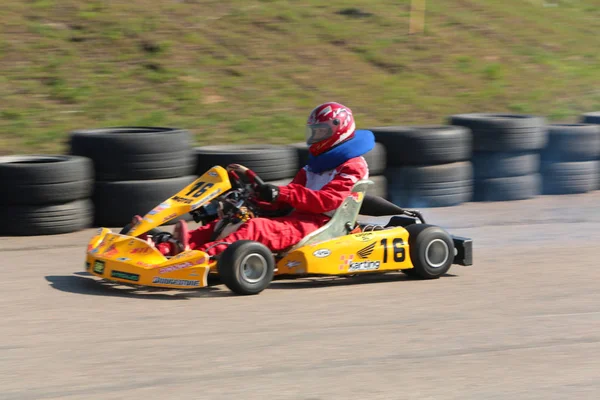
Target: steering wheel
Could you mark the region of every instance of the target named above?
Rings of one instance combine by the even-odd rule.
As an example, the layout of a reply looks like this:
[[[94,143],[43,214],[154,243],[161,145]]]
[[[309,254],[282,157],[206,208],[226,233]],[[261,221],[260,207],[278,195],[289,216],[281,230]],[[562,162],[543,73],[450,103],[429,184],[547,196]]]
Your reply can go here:
[[[242,177],[245,177],[250,184],[253,190],[254,190],[257,185],[264,185],[264,181],[252,170],[242,165],[238,164],[229,164],[226,168],[230,176],[239,186],[244,187],[245,183],[243,182]]]
[[[265,183],[254,171],[240,164],[229,164],[226,168],[230,177],[240,188],[244,188],[244,190],[249,186],[250,195],[247,198],[246,205],[252,209],[252,213],[256,216],[275,217],[286,215],[292,210],[291,206],[286,208],[274,210],[269,210],[264,208],[259,204],[255,202],[257,191],[257,186],[264,185]],[[242,177],[244,177],[247,182],[243,181]]]

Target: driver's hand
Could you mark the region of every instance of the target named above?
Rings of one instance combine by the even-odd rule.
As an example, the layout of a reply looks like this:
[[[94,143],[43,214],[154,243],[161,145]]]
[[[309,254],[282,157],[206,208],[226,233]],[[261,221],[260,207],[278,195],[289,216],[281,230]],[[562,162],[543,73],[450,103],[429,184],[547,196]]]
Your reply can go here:
[[[275,185],[269,184],[258,184],[255,188],[256,193],[256,197],[260,200],[266,201],[267,202],[272,203],[276,202],[280,192],[279,187]]]

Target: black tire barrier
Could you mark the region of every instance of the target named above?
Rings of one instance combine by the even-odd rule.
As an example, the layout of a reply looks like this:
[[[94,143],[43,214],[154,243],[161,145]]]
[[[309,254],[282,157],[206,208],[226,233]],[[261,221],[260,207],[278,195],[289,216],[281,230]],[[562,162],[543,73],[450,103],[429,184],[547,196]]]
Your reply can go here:
[[[511,153],[497,152],[499,153],[489,152],[475,152],[472,159],[474,171],[474,176],[475,180],[507,177],[520,176],[538,173],[540,169],[540,156],[538,153],[530,152],[523,153],[519,152]]]
[[[474,192],[473,201],[505,201],[526,199],[539,195],[541,191],[538,176],[540,163],[539,150],[546,146],[548,139],[545,119],[541,117],[517,114],[472,113],[452,115],[448,119],[451,124],[465,127],[471,130],[473,138]],[[510,189],[511,181],[514,187]],[[492,193],[497,189],[499,193]]]
[[[472,151],[472,136],[468,129],[456,126],[392,126],[386,127],[366,128],[373,132],[378,142],[384,145],[387,153],[387,166],[392,167],[412,165],[425,165],[446,164],[470,160]]]
[[[592,161],[566,162],[558,162],[542,163],[541,171],[543,175],[543,194],[551,195],[584,193],[599,189],[600,178],[599,180],[600,167],[600,161]]]
[[[527,175],[497,178],[485,179],[475,181],[473,200],[482,202],[503,201],[512,201],[529,199],[537,196],[541,194],[541,186],[542,182],[541,175],[537,173]]]
[[[284,179],[292,177],[296,174],[298,161],[297,151],[286,145],[216,145],[210,146],[197,147],[194,149],[197,160],[197,166],[196,173],[200,175],[213,166],[218,165],[225,167],[229,164],[235,163],[243,165],[254,171],[260,177],[265,181]]]
[[[545,147],[547,140],[546,122],[545,118],[529,115],[511,114],[475,113],[473,114],[457,114],[449,117],[450,124],[465,127],[471,129],[473,140],[473,151],[498,152],[516,152],[535,151]]]
[[[84,157],[64,155],[22,155],[0,157],[0,235],[32,236],[68,233],[91,227],[93,207],[88,200],[92,194],[94,174],[91,160]]]
[[[117,181],[163,179],[179,177],[193,174],[195,169],[195,158],[191,146],[191,134],[186,130],[158,127],[117,127],[111,128],[72,131],[70,137],[70,153],[90,158],[94,164],[96,179],[100,181]]]
[[[378,175],[374,176],[370,176],[368,179],[372,181],[374,185],[368,186],[367,193],[374,196],[378,196],[387,199],[388,197],[388,185],[387,178],[383,175]]]
[[[143,216],[165,200],[172,196],[195,180],[197,176],[192,175],[168,179],[128,181],[96,181],[93,199],[96,208],[95,217],[95,222],[97,226],[116,227],[121,227],[131,222],[133,216],[137,214]],[[181,219],[189,221],[193,218],[187,214],[182,217],[174,219],[164,224],[173,224]]]
[[[548,141],[546,146],[541,151],[542,162],[558,162],[585,161],[596,160],[600,158],[600,125],[588,124],[551,124],[547,126],[548,132]]]
[[[0,207],[0,235],[13,236],[29,236],[62,234],[74,232],[89,228],[92,226],[94,215],[94,207],[92,202],[87,199],[60,204],[38,205],[13,205]]]
[[[0,157],[0,205],[40,205],[65,203],[90,197],[93,189],[94,172],[91,160],[77,156],[53,155],[26,155],[22,156],[8,156]]]
[[[580,122],[588,124],[600,124],[600,112],[588,112],[590,113],[585,113],[581,115],[580,120]]]
[[[191,145],[191,134],[186,130],[162,127],[117,127],[111,128],[72,131],[70,137],[71,153],[89,157],[94,163],[96,179],[94,186],[93,199],[95,212],[94,223],[99,226],[121,227],[129,223],[135,214],[144,215],[154,207],[173,195],[195,179],[196,157]],[[187,215],[166,223],[171,224],[180,219],[191,220],[191,216]]]
[[[542,193],[552,195],[565,194],[584,193],[598,189],[599,182],[598,173],[598,159],[600,159],[600,125],[580,123],[582,124],[552,124],[548,125],[549,138],[547,146],[541,151],[543,186]]]
[[[473,169],[471,161],[435,165],[419,166],[391,167],[387,169],[386,174],[388,185],[388,197],[391,202],[402,207],[416,208],[453,206],[470,201],[473,195]]]
[[[386,160],[387,158],[387,151],[385,147],[382,143],[376,143],[374,148],[363,156],[369,167],[369,174],[372,176],[378,176],[383,174],[387,166]],[[297,151],[298,161],[296,169],[298,170],[304,167],[308,163],[309,155],[308,145],[303,142],[295,143],[287,146],[291,147]]]

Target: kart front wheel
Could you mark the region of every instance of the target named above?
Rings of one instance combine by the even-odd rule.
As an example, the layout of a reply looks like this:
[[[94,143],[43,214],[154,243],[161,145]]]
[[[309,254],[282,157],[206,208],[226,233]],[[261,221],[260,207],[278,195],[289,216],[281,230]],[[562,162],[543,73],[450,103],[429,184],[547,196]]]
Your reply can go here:
[[[409,233],[409,243],[410,255],[413,265],[413,269],[408,269],[403,271],[408,275],[424,279],[433,279],[438,278],[447,272],[453,263],[454,257],[454,245],[451,236],[444,230],[440,227],[426,224],[415,224],[405,227]]]
[[[275,262],[271,251],[265,246],[258,242],[247,240],[241,240],[230,245],[220,256],[217,264],[217,268],[220,279],[232,292],[242,295],[252,295],[257,294],[264,290],[270,283],[274,277]]]

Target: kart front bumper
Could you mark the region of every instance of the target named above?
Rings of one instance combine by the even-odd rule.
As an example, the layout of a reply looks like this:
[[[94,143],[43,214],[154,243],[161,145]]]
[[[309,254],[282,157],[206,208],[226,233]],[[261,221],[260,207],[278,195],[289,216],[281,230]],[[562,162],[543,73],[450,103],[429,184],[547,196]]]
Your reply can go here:
[[[451,235],[454,244],[455,250],[455,255],[453,263],[454,264],[465,266],[469,266],[473,265],[473,242],[471,238],[469,238]]]

